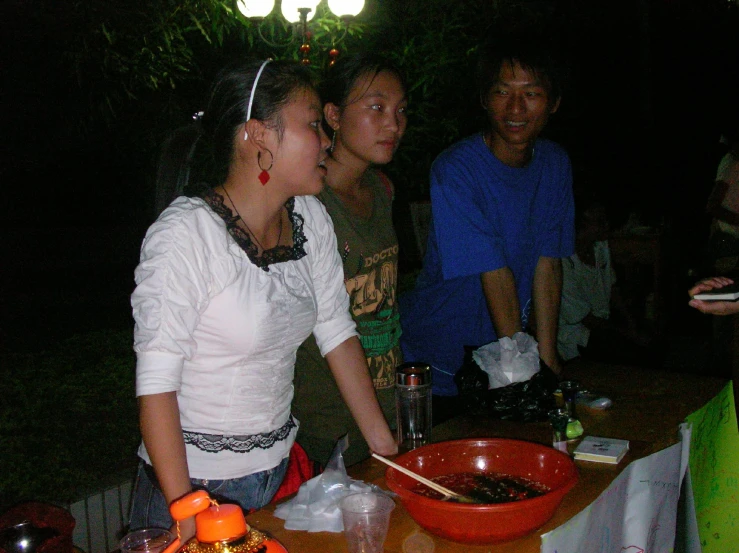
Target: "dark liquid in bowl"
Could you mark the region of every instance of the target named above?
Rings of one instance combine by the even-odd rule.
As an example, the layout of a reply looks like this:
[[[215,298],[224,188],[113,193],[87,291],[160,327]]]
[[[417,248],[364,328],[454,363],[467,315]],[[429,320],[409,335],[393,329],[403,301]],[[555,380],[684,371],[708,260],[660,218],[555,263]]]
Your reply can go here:
[[[537,497],[545,494],[551,490],[547,486],[525,478],[499,473],[480,473],[464,472],[432,477],[430,480],[458,493],[489,504],[510,502]],[[444,496],[422,484],[417,484],[411,491],[417,494],[434,499],[442,499]]]

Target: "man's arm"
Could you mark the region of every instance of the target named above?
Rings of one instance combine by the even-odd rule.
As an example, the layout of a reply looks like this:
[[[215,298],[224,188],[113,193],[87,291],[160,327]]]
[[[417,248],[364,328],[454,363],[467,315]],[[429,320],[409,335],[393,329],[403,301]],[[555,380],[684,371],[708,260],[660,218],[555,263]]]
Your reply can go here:
[[[561,366],[557,350],[557,332],[562,286],[562,267],[560,258],[540,257],[535,270],[532,298],[536,323],[536,338],[539,344],[539,353],[542,360],[558,375],[561,371]]]
[[[511,337],[517,332],[522,331],[521,315],[514,276],[508,266],[503,268],[483,273],[480,278],[488,309],[494,329],[498,338]]]

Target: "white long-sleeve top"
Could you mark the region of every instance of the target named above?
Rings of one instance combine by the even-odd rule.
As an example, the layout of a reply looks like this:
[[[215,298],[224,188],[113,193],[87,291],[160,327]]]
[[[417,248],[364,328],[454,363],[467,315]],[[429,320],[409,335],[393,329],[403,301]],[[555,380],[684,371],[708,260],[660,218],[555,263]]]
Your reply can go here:
[[[140,263],[135,272],[137,286],[131,298],[135,324],[134,348],[137,354],[136,396],[176,391],[191,478],[223,479],[236,478],[275,467],[289,453],[297,428],[290,415],[294,366],[298,346],[313,332],[323,356],[357,332],[349,312],[342,267],[331,220],[321,203],[313,197],[296,197],[291,217],[295,242],[303,242],[304,256],[269,265],[267,271],[254,264],[230,234],[224,220],[203,199],[182,197],[175,200],[149,229],[142,246]],[[138,453],[146,462],[150,461],[143,443]]]

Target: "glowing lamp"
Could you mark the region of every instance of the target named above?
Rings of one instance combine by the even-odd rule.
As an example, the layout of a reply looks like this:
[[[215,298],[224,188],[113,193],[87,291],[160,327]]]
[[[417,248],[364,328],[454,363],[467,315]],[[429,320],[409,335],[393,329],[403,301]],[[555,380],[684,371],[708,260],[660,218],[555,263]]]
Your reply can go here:
[[[315,15],[317,6],[319,4],[319,0],[282,0],[281,13],[286,20],[291,23],[296,23],[301,21],[301,14],[300,9],[302,8],[311,10],[307,13],[307,21],[312,20]]]
[[[237,0],[237,8],[246,18],[263,18],[270,14],[274,7],[274,0]]]
[[[328,0],[329,9],[336,15],[340,17],[355,16],[361,12],[364,6],[365,2],[364,0]]]

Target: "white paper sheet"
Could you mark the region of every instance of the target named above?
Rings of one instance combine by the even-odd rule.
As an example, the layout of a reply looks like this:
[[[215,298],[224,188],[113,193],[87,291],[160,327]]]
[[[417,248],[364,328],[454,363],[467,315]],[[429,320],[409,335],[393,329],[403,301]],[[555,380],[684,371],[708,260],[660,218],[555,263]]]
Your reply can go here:
[[[631,463],[594,502],[566,523],[552,531],[542,535],[541,553],[669,553],[673,551],[680,484],[686,468],[690,441],[689,430],[683,430],[683,441],[659,452]]]

